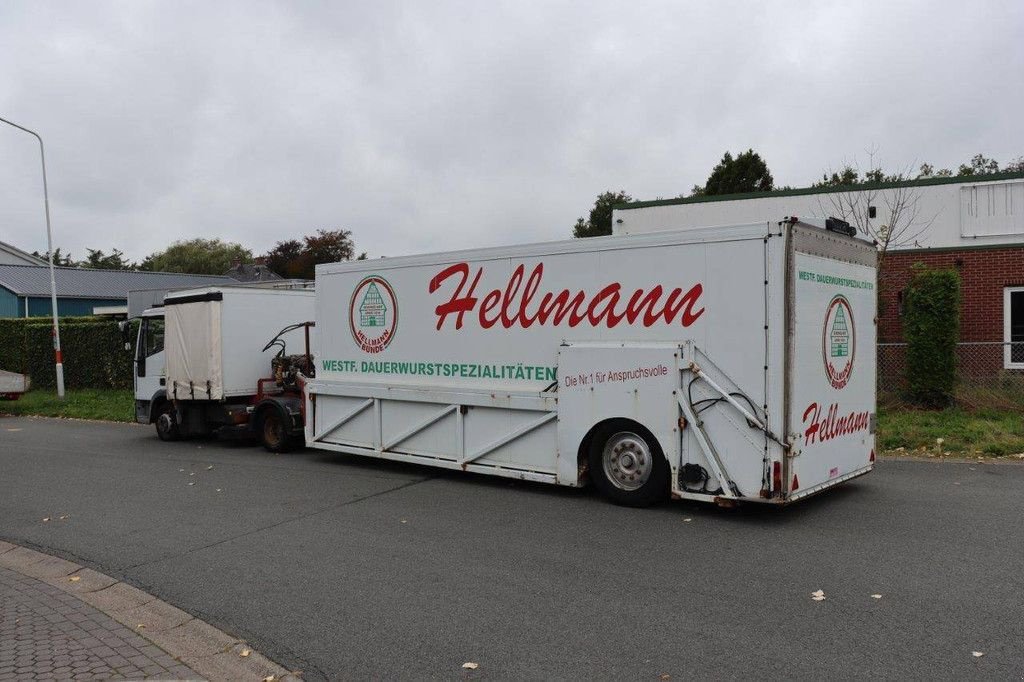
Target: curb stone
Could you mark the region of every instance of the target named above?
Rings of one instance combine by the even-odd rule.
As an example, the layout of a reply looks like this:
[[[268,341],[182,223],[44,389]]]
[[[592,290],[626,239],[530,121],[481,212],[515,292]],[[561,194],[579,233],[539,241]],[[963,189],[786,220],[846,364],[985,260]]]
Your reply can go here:
[[[224,632],[145,592],[81,565],[0,540],[0,566],[51,585],[81,600],[134,631],[209,680],[266,680],[298,682],[301,678],[248,647],[245,642]],[[241,652],[247,649],[252,652],[243,658]]]

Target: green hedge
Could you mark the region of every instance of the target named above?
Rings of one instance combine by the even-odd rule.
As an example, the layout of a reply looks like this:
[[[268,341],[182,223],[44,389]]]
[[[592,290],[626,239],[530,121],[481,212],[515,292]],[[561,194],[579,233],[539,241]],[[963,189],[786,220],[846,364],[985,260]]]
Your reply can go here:
[[[25,319],[17,318],[2,318],[0,322],[0,369],[21,373],[25,371]]]
[[[909,396],[912,401],[926,407],[946,407],[952,403],[956,371],[956,345],[959,333],[960,295],[960,278],[956,270],[934,270],[915,265],[915,271],[905,294],[904,335],[907,345],[907,375]]]
[[[83,388],[132,388],[132,353],[124,349],[122,335],[115,320],[92,317],[70,317],[60,319],[61,342],[64,360],[65,386],[70,389]],[[0,319],[0,368],[29,374],[35,387],[50,388],[55,386],[54,359],[50,318],[45,318]]]

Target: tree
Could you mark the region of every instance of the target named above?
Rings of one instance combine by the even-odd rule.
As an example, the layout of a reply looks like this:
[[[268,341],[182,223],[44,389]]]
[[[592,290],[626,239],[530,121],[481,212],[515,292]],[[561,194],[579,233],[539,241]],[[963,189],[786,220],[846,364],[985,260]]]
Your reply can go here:
[[[923,163],[920,167],[917,175],[915,179],[940,178],[945,177],[951,177],[953,174],[950,169],[946,168],[935,171],[934,166],[928,163]]]
[[[87,258],[79,263],[80,267],[96,269],[103,269],[126,270],[135,268],[134,264],[126,260],[123,253],[115,247],[110,254],[105,254],[101,249],[87,249],[88,254]]]
[[[751,148],[733,158],[730,152],[726,151],[721,160],[713,169],[703,189],[702,195],[715,195],[757,192],[770,192],[773,188],[773,179],[764,160]],[[693,194],[697,194],[695,186]]]
[[[62,253],[60,247],[58,247],[54,250],[53,263],[56,266],[69,267],[73,267],[77,265],[69,253]],[[40,253],[37,251],[33,251],[32,255],[43,260],[48,261],[49,252]]]
[[[311,260],[311,267],[317,264],[338,262],[351,260],[354,254],[354,244],[351,238],[351,232],[347,230],[317,230],[316,234],[304,237],[304,250],[307,258]]]
[[[875,162],[875,151],[868,151],[869,169],[863,173],[857,161],[847,163],[838,171],[827,171],[815,187],[845,188],[844,190],[819,195],[819,207],[822,212],[842,219],[857,228],[858,232],[875,241],[879,251],[880,268],[889,249],[912,244],[931,226],[937,216],[924,214],[918,187],[903,182],[911,178],[908,169],[887,174]],[[883,204],[889,218],[884,224],[877,211]],[[922,171],[934,172],[929,164],[923,164]]]
[[[969,162],[960,165],[954,177],[967,177],[988,175],[1000,172],[999,162],[980,153],[973,156]],[[953,177],[954,173],[948,168],[935,171],[933,165],[925,163],[921,165],[917,179],[937,177]],[[1015,161],[1011,161],[1003,168],[1002,172],[1024,172],[1024,157],[1018,157]]]
[[[300,241],[292,239],[277,242],[275,246],[264,257],[264,262],[269,269],[285,279],[299,279],[298,270],[299,266],[298,261],[304,248]]]
[[[240,244],[214,239],[195,238],[189,240],[177,241],[165,250],[147,256],[139,266],[139,270],[200,274],[223,275],[237,260],[247,264],[253,261],[252,252]]]
[[[326,230],[320,229],[315,234],[304,236],[302,243],[295,239],[278,242],[272,250],[265,255],[265,263],[270,269],[284,278],[293,279],[314,279],[316,264],[338,262],[352,260],[354,253],[354,244],[349,230]],[[366,259],[363,253],[360,259]]]
[[[979,153],[974,156],[968,164],[961,164],[957,172],[957,176],[969,176],[993,174],[999,172],[999,166],[998,162]]]
[[[608,235],[612,234],[612,211],[615,205],[629,202],[633,199],[623,189],[617,192],[607,191],[597,196],[594,206],[590,211],[588,219],[578,218],[573,228],[573,237],[578,238],[583,238]]]
[[[959,331],[960,303],[960,279],[956,269],[932,270],[915,263],[914,273],[906,290],[904,314],[904,337],[907,342],[907,379],[910,399],[925,407],[946,407],[952,402],[956,367],[956,349]]]

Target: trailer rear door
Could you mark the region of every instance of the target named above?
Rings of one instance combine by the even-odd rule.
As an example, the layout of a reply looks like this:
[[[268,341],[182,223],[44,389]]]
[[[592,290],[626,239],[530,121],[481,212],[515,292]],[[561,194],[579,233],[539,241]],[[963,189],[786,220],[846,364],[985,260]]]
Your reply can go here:
[[[168,395],[178,399],[199,399],[218,400],[224,397],[222,362],[221,320],[222,293],[217,290],[196,295],[165,299],[165,354]]]
[[[871,243],[799,223],[791,225],[788,255],[787,334],[787,401],[789,432],[796,441],[784,468],[787,499],[796,499],[869,471],[873,465],[876,398],[876,272],[877,252]]]

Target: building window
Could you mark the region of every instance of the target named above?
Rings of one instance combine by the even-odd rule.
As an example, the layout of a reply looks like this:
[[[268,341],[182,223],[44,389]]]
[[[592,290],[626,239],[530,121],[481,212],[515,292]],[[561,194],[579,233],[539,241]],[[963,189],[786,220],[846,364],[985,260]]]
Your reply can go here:
[[[1024,369],[1024,287],[1009,287],[1004,289],[1004,367],[1014,369]]]

